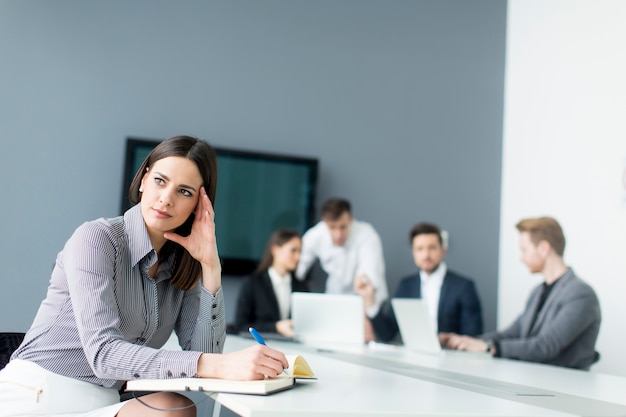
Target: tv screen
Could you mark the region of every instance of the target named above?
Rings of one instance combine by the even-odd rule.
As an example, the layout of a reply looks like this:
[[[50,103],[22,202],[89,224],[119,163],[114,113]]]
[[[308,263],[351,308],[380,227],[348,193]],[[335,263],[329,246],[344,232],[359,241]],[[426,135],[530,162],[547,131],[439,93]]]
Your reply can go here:
[[[268,239],[272,232],[279,228],[291,228],[303,233],[315,223],[315,202],[318,167],[318,160],[313,158],[214,147],[217,156],[218,172],[218,179],[215,208],[216,236],[224,275],[244,275],[252,272],[262,256]],[[132,205],[128,199],[128,190],[135,173],[150,152],[160,141],[136,138],[127,138],[125,169],[122,189],[121,212],[126,211]]]

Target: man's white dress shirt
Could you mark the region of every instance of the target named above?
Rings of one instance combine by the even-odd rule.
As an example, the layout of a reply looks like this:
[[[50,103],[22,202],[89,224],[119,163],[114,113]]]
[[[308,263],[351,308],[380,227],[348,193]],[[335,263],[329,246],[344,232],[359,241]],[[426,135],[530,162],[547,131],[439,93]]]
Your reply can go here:
[[[447,267],[445,263],[441,262],[435,271],[433,271],[430,275],[423,271],[420,271],[420,278],[421,294],[422,298],[426,304],[431,325],[431,327],[436,333],[438,330],[438,309],[441,289],[445,275],[447,271]]]
[[[303,235],[302,251],[296,274],[297,279],[303,280],[315,260],[319,258],[321,266],[327,273],[326,293],[337,293],[352,294],[354,278],[359,275],[367,275],[376,290],[376,303],[378,304],[387,298],[388,294],[385,276],[385,266],[382,245],[379,235],[369,223],[364,222],[353,219],[350,228],[348,238],[343,246],[334,245],[330,231],[324,222],[320,221]]]

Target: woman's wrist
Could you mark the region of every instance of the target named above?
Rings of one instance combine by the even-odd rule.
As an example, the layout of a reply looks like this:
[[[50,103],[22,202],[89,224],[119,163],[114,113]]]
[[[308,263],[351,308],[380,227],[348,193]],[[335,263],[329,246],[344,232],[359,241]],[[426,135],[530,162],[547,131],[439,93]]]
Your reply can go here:
[[[218,378],[219,374],[218,369],[219,355],[217,354],[202,353],[198,360],[197,373],[198,377],[207,378]]]
[[[202,283],[203,287],[214,295],[215,295],[221,286],[221,266],[213,267],[209,267],[202,264]]]

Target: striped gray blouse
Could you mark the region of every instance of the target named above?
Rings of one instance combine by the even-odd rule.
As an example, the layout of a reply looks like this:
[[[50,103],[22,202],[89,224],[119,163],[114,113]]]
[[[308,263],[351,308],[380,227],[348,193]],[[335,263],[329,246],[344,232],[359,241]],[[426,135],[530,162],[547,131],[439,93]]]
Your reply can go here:
[[[149,277],[148,270],[157,260],[157,255],[152,246],[138,204],[121,216],[87,222],[79,226],[58,255],[46,296],[23,342],[11,357],[34,362],[52,372],[107,387],[120,388],[126,380],[141,378],[172,378],[196,375],[198,360],[202,352],[221,353],[225,337],[225,317],[222,289],[213,295],[200,284],[188,291],[179,290],[168,283],[174,266],[171,259],[160,264],[155,279]],[[160,350],[171,335],[172,331],[176,332],[183,351],[170,351]]]

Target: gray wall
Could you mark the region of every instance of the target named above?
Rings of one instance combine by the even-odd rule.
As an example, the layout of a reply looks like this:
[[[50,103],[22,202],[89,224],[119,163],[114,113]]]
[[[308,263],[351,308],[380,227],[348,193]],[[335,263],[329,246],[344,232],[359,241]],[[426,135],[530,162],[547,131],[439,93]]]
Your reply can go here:
[[[201,137],[219,146],[310,156],[320,158],[319,202],[330,196],[344,196],[352,201],[356,217],[371,222],[380,232],[384,246],[390,291],[394,290],[399,278],[414,271],[406,233],[416,221],[436,221],[451,233],[448,266],[475,278],[484,307],[487,330],[496,326],[496,306],[506,15],[506,1],[491,0],[424,1],[414,0],[290,0],[168,1],[1,0],[0,5],[0,166],[3,244],[0,253],[0,330],[26,331],[45,292],[54,258],[74,229],[85,220],[116,215],[120,202],[125,137],[165,138],[179,133]]]

